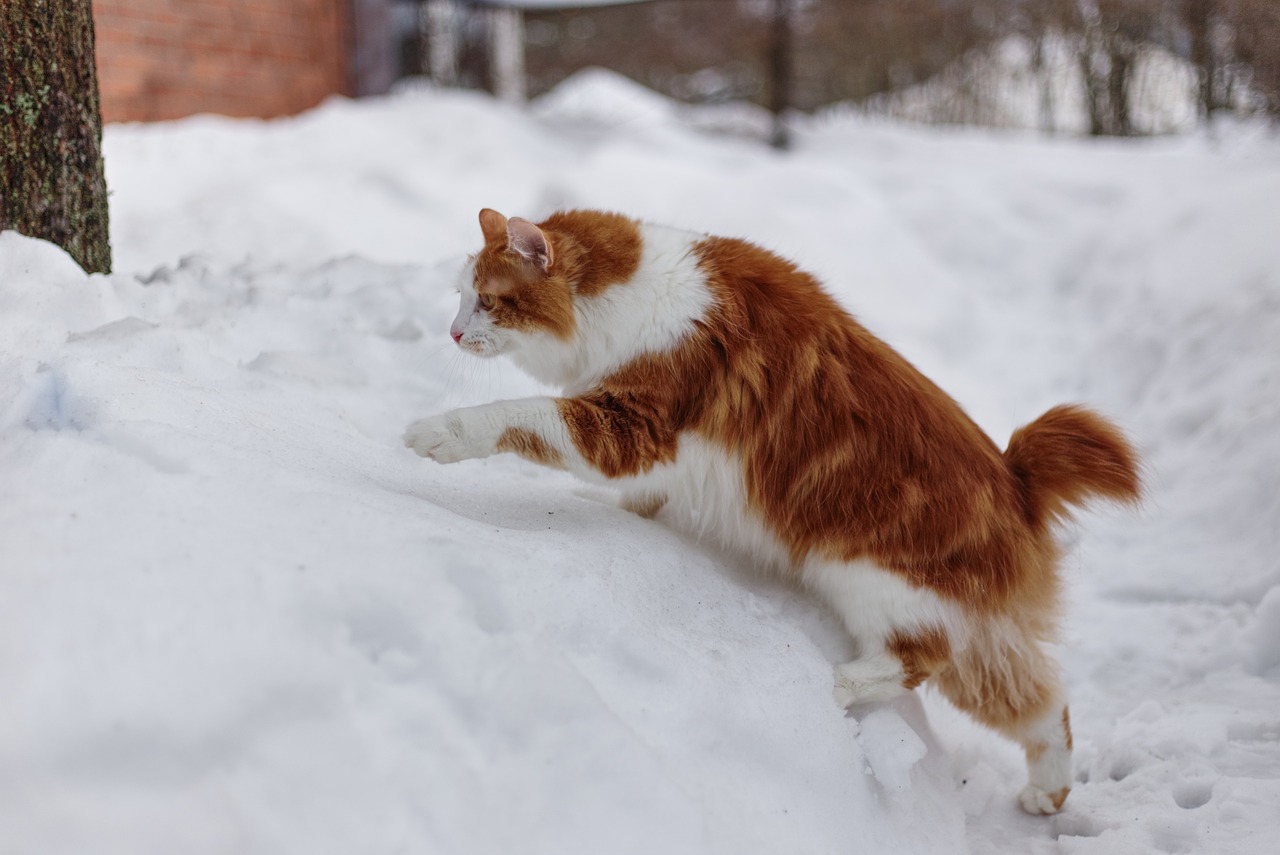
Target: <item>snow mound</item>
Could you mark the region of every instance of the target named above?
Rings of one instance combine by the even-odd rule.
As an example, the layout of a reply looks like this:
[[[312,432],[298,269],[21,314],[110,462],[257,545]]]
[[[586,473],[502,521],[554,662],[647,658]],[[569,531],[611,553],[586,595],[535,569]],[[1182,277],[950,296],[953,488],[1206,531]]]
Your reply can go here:
[[[393,331],[446,328],[454,296],[440,271],[347,258],[295,269],[189,258],[139,276],[85,277],[51,246],[6,232],[0,245],[0,263],[26,286],[0,319],[6,377],[3,466],[14,475],[0,501],[3,542],[6,709],[0,755],[22,788],[7,790],[0,816],[7,835],[53,853],[118,840],[119,851],[223,851],[235,841],[263,851],[345,852],[404,844],[448,851],[765,852],[795,844],[821,851],[858,832],[930,851],[958,851],[962,827],[915,829],[878,811],[876,790],[859,774],[859,745],[829,697],[830,665],[809,634],[822,634],[825,618],[794,594],[771,589],[660,526],[626,515],[608,498],[512,459],[482,469],[425,469],[395,441],[403,422],[450,395],[450,356]],[[492,391],[536,392],[531,382],[511,377]]]
[[[576,72],[535,101],[536,113],[547,119],[620,128],[632,126],[661,125],[671,122],[677,111],[677,105],[669,99],[617,73],[598,67],[589,67]]]

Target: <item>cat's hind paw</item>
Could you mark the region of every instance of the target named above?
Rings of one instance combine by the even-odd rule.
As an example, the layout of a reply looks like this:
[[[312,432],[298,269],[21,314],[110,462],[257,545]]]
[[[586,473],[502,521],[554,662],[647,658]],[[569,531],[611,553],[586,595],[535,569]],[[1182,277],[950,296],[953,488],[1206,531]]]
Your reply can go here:
[[[846,710],[855,705],[884,702],[904,694],[908,691],[903,684],[904,675],[899,664],[888,656],[882,654],[838,665],[834,669],[834,679],[833,696],[838,706]]]
[[[1054,792],[1050,793],[1038,787],[1028,784],[1019,795],[1019,801],[1022,808],[1028,813],[1035,815],[1050,815],[1056,813],[1060,810],[1070,791],[1070,787],[1064,787]]]

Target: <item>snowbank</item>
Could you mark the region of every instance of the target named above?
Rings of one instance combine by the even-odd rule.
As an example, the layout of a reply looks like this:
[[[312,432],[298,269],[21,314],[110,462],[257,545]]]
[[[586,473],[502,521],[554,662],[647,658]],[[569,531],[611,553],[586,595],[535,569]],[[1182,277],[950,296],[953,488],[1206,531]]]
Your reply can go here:
[[[1280,818],[1280,513],[1280,247],[1274,239],[1280,184],[1280,144],[1253,137],[1215,151],[1197,139],[1136,146],[1058,143],[898,129],[833,115],[801,126],[794,156],[691,129],[697,120],[620,81],[596,74],[569,82],[526,115],[470,94],[433,92],[325,106],[298,119],[264,123],[208,119],[107,129],[118,274],[86,278],[57,248],[10,233],[0,235],[0,796],[0,843],[29,852],[486,852],[609,853],[1270,851]],[[1012,802],[1023,772],[1015,749],[927,696],[848,720],[829,699],[830,666],[847,647],[833,620],[800,596],[663,527],[618,511],[609,494],[512,458],[434,467],[399,446],[403,424],[430,411],[536,390],[507,365],[467,361],[443,334],[453,311],[452,269],[476,243],[479,207],[536,217],[559,205],[592,205],[757,241],[804,261],[860,316],[957,396],[998,440],[1058,400],[1090,400],[1127,424],[1149,456],[1152,495],[1141,519],[1112,513],[1086,519],[1075,536],[1064,662],[1072,692],[1079,784],[1059,817],[1023,817]]]

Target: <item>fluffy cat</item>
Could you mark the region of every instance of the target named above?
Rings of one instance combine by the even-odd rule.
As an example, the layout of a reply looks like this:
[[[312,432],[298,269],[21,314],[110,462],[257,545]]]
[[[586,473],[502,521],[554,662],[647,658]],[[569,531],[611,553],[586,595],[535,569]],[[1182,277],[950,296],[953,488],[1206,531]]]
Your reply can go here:
[[[1003,454],[949,396],[847,314],[810,274],[752,243],[649,225],[615,213],[560,211],[537,225],[487,209],[479,213],[485,247],[466,264],[460,283],[461,304],[450,333],[460,347],[480,357],[506,355],[535,378],[564,390],[563,396],[502,401],[427,418],[409,425],[404,443],[420,455],[447,463],[507,452],[621,488],[625,507],[651,517],[662,507],[700,532],[779,570],[820,596],[839,614],[858,646],[857,659],[834,667],[835,699],[840,706],[886,701],[928,680],[961,710],[1024,746],[1030,778],[1019,799],[1027,812],[1058,812],[1070,789],[1072,740],[1064,688],[1043,644],[1053,638],[1060,597],[1055,524],[1090,497],[1136,503],[1140,489],[1136,453],[1117,428],[1080,406],[1058,406],[1014,433]]]

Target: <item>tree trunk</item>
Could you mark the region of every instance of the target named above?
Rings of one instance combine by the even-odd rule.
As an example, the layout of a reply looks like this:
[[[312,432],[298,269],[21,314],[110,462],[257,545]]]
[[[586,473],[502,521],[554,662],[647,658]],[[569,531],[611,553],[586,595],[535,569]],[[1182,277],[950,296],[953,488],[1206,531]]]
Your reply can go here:
[[[1109,132],[1114,135],[1129,136],[1133,134],[1133,126],[1130,105],[1130,84],[1136,52],[1135,46],[1123,35],[1113,34],[1110,38],[1109,50],[1110,64],[1107,82],[1107,98],[1110,115]]]
[[[420,9],[420,32],[424,34],[423,43],[428,45],[429,66],[420,70],[429,75],[438,85],[452,87],[459,83],[459,59],[461,11],[454,0],[428,0]]]
[[[526,75],[523,12],[515,8],[495,8],[489,13],[490,41],[494,91],[498,98],[509,103],[522,104],[526,99]]]
[[[1055,121],[1053,95],[1053,79],[1045,61],[1045,48],[1046,30],[1040,29],[1031,37],[1032,43],[1031,69],[1039,85],[1039,126],[1042,133],[1051,134],[1055,131]]]
[[[88,272],[110,272],[111,262],[108,225],[107,193],[101,154],[101,122],[94,50],[94,33],[91,0],[0,0],[0,229],[12,229],[59,244]]]
[[[1181,11],[1184,25],[1187,31],[1189,40],[1189,61],[1196,74],[1196,100],[1201,119],[1209,117],[1213,107],[1212,84],[1214,73],[1213,55],[1210,40],[1211,12],[1209,0],[1183,0]]]
[[[773,118],[771,145],[777,150],[787,150],[790,145],[790,137],[786,121],[786,114],[791,105],[792,53],[792,11],[791,0],[774,0],[770,46],[770,67],[771,71],[770,108]]]
[[[1098,55],[1096,46],[1089,35],[1081,36],[1081,44],[1077,57],[1080,67],[1089,121],[1089,133],[1093,136],[1102,136],[1108,133],[1107,89],[1106,80],[1098,66]]]

